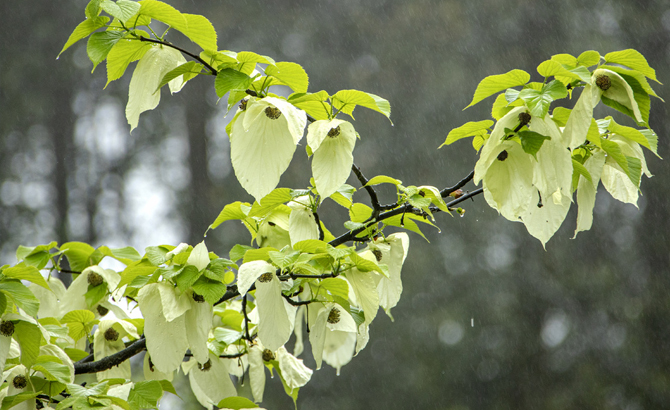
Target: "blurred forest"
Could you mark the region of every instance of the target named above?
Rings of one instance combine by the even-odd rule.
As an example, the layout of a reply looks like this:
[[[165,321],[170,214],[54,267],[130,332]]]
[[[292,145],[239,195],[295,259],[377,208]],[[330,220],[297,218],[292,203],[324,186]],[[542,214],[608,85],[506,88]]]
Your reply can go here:
[[[465,218],[437,215],[441,231],[426,229],[429,244],[415,233],[403,273],[405,291],[394,313],[395,323],[383,316],[372,325],[370,344],[336,377],[335,370],[325,365],[300,392],[299,409],[627,409],[664,409],[670,401],[670,225],[670,162],[647,156],[649,167],[656,177],[643,180],[639,209],[614,201],[604,189],[599,190],[593,228],[573,240],[576,206],[545,250],[523,227],[498,216],[480,197],[465,204]],[[665,0],[578,1],[484,0],[464,2],[455,0],[205,1],[168,0],[176,9],[209,17],[219,34],[219,49],[249,50],[301,64],[310,75],[310,91],[356,88],[377,94],[391,101],[393,127],[383,116],[358,108],[355,126],[362,137],[353,155],[366,176],[390,175],[412,185],[451,186],[471,171],[478,157],[467,141],[437,150],[450,130],[466,122],[489,118],[491,99],[463,112],[480,79],[520,67],[539,79],[534,67],[554,54],[635,48],[646,56],[661,82],[670,82],[670,4]],[[164,94],[159,109],[142,115],[139,128],[129,135],[124,113],[130,74],[105,88],[106,70],[101,64],[92,75],[83,41],[56,59],[71,30],[83,19],[86,0],[61,0],[32,4],[2,1],[0,10],[0,264],[14,263],[16,246],[77,240],[112,246],[197,243],[225,204],[238,200],[252,201],[236,181],[230,163],[224,103],[218,105],[211,77],[199,77],[174,96]],[[242,226],[229,221],[207,236],[207,248],[225,257],[232,244],[249,241]],[[659,155],[668,158],[668,106],[654,98],[650,125],[659,134]],[[310,167],[301,148],[280,185],[301,189],[309,183]],[[263,408],[293,408],[278,380],[269,380]],[[344,213],[328,204],[321,214],[336,235],[343,232]],[[198,50],[172,32],[167,39]],[[170,398],[171,408],[186,408],[177,398]],[[667,99],[670,94],[656,83],[657,93]],[[309,351],[302,356],[313,369],[314,362]],[[395,192],[380,190],[385,203]],[[355,197],[366,203],[365,192]]]

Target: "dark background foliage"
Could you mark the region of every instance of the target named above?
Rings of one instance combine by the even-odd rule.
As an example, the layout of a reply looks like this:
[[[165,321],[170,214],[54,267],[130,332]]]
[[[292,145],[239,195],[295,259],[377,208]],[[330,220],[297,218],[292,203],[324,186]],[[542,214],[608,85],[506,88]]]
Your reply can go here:
[[[372,325],[370,345],[337,375],[326,365],[300,393],[300,409],[434,409],[660,409],[670,401],[669,251],[668,162],[648,156],[649,167],[657,177],[643,181],[639,209],[616,202],[601,187],[596,205],[594,228],[572,240],[576,206],[544,252],[540,243],[528,235],[523,226],[502,219],[479,198],[466,204],[465,218],[438,215],[440,230],[426,230],[430,244],[415,234],[403,272],[405,291],[391,321],[383,315]],[[67,0],[31,5],[4,1],[0,7],[0,204],[0,263],[13,263],[16,246],[77,240],[112,246],[197,243],[225,203],[251,199],[240,187],[230,167],[224,103],[217,105],[210,76],[194,80],[176,96],[163,95],[159,109],[142,115],[139,128],[129,135],[124,115],[129,75],[103,89],[106,81],[104,64],[91,73],[83,42],[55,59],[71,30],[84,18],[85,0]],[[220,49],[250,50],[303,65],[311,77],[310,91],[355,88],[379,94],[392,102],[394,127],[381,115],[357,109],[355,126],[362,137],[355,150],[356,162],[368,177],[385,174],[415,185],[449,186],[467,175],[478,157],[466,141],[437,150],[452,127],[491,116],[485,102],[463,112],[480,79],[521,67],[539,79],[534,67],[555,53],[608,52],[633,47],[645,55],[663,83],[669,81],[670,6],[662,0],[582,1],[394,1],[174,1],[170,3],[184,12],[205,14],[218,30]],[[244,229],[231,221],[207,235],[208,247],[224,257],[233,244],[249,242]],[[300,146],[281,186],[305,187],[310,178],[309,163]],[[659,136],[660,156],[667,156],[668,108],[656,99],[652,104],[651,125]],[[264,408],[292,407],[277,380],[269,380]],[[321,214],[335,234],[343,232],[344,213],[328,204]],[[195,49],[172,32],[167,38]],[[380,190],[383,199],[391,200],[393,192]],[[364,191],[355,197],[366,203]],[[314,367],[309,352],[304,361]],[[669,94],[657,85],[661,97]]]

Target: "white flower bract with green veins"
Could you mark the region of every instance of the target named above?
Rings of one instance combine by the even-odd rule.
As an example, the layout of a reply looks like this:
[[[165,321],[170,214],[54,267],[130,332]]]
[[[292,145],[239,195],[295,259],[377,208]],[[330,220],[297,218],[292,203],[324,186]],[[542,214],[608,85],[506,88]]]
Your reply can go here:
[[[320,195],[322,201],[337,191],[346,181],[350,174],[353,161],[353,151],[357,136],[352,124],[342,120],[318,120],[308,126],[307,142],[313,153],[312,164],[312,170],[317,191]]]
[[[244,189],[260,203],[262,198],[273,190],[277,185],[282,175],[290,163],[297,144],[301,140],[306,124],[306,114],[281,98],[267,97],[262,99],[249,99],[245,110],[238,113],[230,135],[231,153],[231,161],[238,180]]]

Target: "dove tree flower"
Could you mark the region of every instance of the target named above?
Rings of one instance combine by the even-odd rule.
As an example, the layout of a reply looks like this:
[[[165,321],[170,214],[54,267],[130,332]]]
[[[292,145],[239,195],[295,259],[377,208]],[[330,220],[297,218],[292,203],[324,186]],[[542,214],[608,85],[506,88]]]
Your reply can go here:
[[[575,195],[579,207],[576,233],[590,228],[597,189],[600,183],[620,202],[637,203],[642,173],[650,177],[642,148],[657,154],[658,136],[648,127],[650,97],[656,95],[646,79],[656,81],[655,72],[637,51],[625,50],[604,55],[590,50],[577,57],[561,53],[537,66],[543,82],[530,82],[531,75],[520,69],[485,78],[477,87],[470,106],[498,93],[489,120],[470,122],[449,132],[444,146],[470,136],[480,156],[473,173],[453,187],[441,189],[428,185],[403,185],[398,179],[380,174],[368,180],[352,160],[357,136],[352,120],[357,106],[390,116],[390,103],[375,94],[354,90],[308,92],[309,78],[303,67],[249,51],[219,50],[214,26],[203,16],[182,13],[160,0],[94,0],[85,7],[86,19],[77,26],[62,51],[88,36],[87,53],[95,66],[106,60],[108,83],[121,77],[131,62],[138,61],[130,81],[126,115],[131,131],[137,127],[141,113],[156,107],[165,84],[174,93],[194,78],[211,74],[218,97],[227,97],[228,110],[240,105],[227,129],[230,140],[231,162],[240,185],[255,199],[253,204],[239,201],[226,205],[209,229],[228,221],[239,221],[251,236],[225,251],[230,259],[220,257],[203,243],[148,246],[143,254],[132,248],[112,248],[75,242],[18,248],[16,265],[0,265],[0,363],[6,383],[0,393],[4,407],[32,409],[57,404],[57,408],[156,408],[164,392],[176,393],[170,381],[178,371],[188,375],[190,387],[204,408],[248,408],[256,405],[237,395],[242,380],[250,380],[252,397],[258,402],[263,401],[267,369],[278,374],[287,394],[295,400],[314,372],[300,360],[307,332],[317,369],[325,362],[339,371],[368,345],[380,306],[390,318],[403,292],[401,273],[410,248],[406,229],[423,236],[419,223],[434,226],[436,212],[465,214],[458,205],[482,192],[488,204],[509,220],[521,222],[544,246],[562,224]],[[312,174],[301,189],[276,188],[303,136],[308,121],[306,153],[311,156]],[[150,25],[155,20],[184,35],[201,50],[187,51],[156,34]],[[640,129],[617,124],[612,117],[593,118],[600,102],[631,118]],[[348,218],[337,237],[331,221],[330,205],[342,207]],[[145,350],[142,382],[137,380],[127,359]],[[396,196],[387,204],[381,204],[375,186],[383,183],[394,185]],[[573,109],[561,107],[550,110],[552,103],[580,90]],[[346,183],[352,171],[369,200],[370,207],[355,196],[357,189]],[[75,382],[75,374],[97,373],[97,381],[84,386]],[[142,318],[132,318],[116,304],[122,302],[139,309]],[[56,277],[70,272],[76,275],[67,289]],[[463,187],[472,179],[483,187],[465,194]],[[115,259],[124,269],[110,268],[105,258]],[[296,341],[292,354],[285,347],[294,333]]]

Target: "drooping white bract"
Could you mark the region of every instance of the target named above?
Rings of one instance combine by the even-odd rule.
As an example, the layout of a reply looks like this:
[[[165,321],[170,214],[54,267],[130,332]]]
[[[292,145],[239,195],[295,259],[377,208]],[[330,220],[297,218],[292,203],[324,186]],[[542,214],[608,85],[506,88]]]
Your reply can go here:
[[[212,327],[212,320],[213,310],[211,305],[206,302],[199,302],[195,301],[190,292],[191,297],[188,298],[191,308],[185,312],[185,331],[187,335],[189,347],[195,359],[200,363],[206,362],[209,352],[207,344],[210,331]]]
[[[125,349],[125,345],[123,341],[123,337],[130,335],[137,339],[140,337],[134,325],[123,320],[101,320],[94,335],[94,358],[96,361]],[[110,378],[116,378],[131,379],[131,370],[129,360],[124,362],[107,370],[96,373],[98,381]]]
[[[644,122],[637,102],[634,97],[634,93],[630,85],[616,72],[606,69],[601,68],[594,71],[592,75],[592,83],[598,90],[601,98],[606,98],[612,100],[621,105],[629,109],[633,114],[635,119],[639,122]],[[602,84],[602,77],[607,77],[606,86],[597,87],[599,83]]]
[[[282,175],[290,163],[297,144],[302,137],[306,123],[306,114],[283,99],[272,97],[268,97],[261,99],[249,99],[245,110],[239,113],[232,127],[230,138],[231,150],[231,161],[237,177],[242,187],[260,203],[262,198],[273,190],[277,185]]]
[[[365,324],[368,325],[373,321],[376,316],[380,304],[379,295],[377,292],[377,283],[374,277],[379,275],[374,272],[362,272],[355,267],[346,272],[346,278],[354,292],[356,297],[356,302],[360,308],[364,311],[365,320]]]
[[[60,307],[59,318],[69,312],[76,310],[89,310],[96,312],[95,306],[88,306],[85,296],[89,286],[88,277],[91,274],[96,274],[101,276],[107,285],[108,290],[117,294],[119,290],[116,289],[121,279],[119,273],[110,269],[104,269],[98,265],[88,267],[73,281],[67,289],[64,295],[60,300]]]
[[[544,141],[533,162],[533,184],[535,191],[529,201],[529,205],[521,218],[529,233],[542,242],[543,247],[561,225],[566,216],[572,201],[572,178],[573,170],[571,154],[564,142],[561,134],[557,126],[548,116],[544,118],[532,118],[528,129],[551,138]]]
[[[377,282],[377,290],[380,305],[390,317],[390,309],[395,307],[399,300],[403,289],[401,277],[401,270],[408,252],[409,244],[409,238],[407,234],[403,232],[399,232],[390,235],[385,238],[380,238],[374,241],[371,247],[381,252],[381,258],[378,258],[378,263],[388,265],[388,278],[382,275],[376,275],[375,278]]]
[[[607,156],[601,177],[603,185],[614,198],[622,202],[632,204],[637,207],[637,202],[639,194],[639,189],[640,179],[637,180],[637,185],[632,182],[630,178],[617,162],[611,156]],[[642,149],[638,143],[617,135],[611,135],[608,140],[618,144],[622,154],[627,157],[637,158],[641,164],[641,172],[648,177],[652,176],[647,167]]]
[[[313,355],[316,363],[317,371],[321,368],[324,349],[331,333],[337,332],[352,333],[353,339],[355,344],[355,334],[357,331],[357,326],[352,316],[340,305],[333,303],[314,303],[310,308],[309,314],[310,318],[310,330],[309,337]],[[349,355],[353,356],[354,351],[353,344]],[[328,348],[333,351],[332,340]]]
[[[312,161],[312,171],[315,181],[316,188],[322,201],[337,191],[346,181],[350,174],[353,161],[353,151],[357,136],[352,123],[336,119],[315,121],[308,127],[307,142],[314,155]]]
[[[195,246],[191,252],[187,261],[187,263],[196,267],[200,272],[208,266],[210,260],[208,250],[204,242],[204,241]]]
[[[189,345],[188,337],[185,331],[184,313],[191,307],[186,294],[177,294],[177,289],[166,283],[161,282],[147,285],[140,289],[137,299],[142,314],[145,320],[144,330],[148,352],[154,365],[160,372],[169,373],[178,368]]]
[[[593,219],[593,209],[595,204],[597,189],[601,178],[601,174],[606,160],[606,155],[604,151],[600,149],[594,149],[591,156],[585,161],[584,165],[588,171],[591,177],[591,181],[580,175],[577,190],[577,199],[578,209],[577,224],[573,238],[577,235],[578,232],[589,230],[591,228]]]
[[[314,215],[309,204],[309,196],[302,196],[293,199],[288,205],[290,207],[291,211],[289,218],[289,233],[291,244],[291,246],[300,241],[319,238],[319,229],[316,223]]]
[[[483,180],[484,196],[489,205],[510,221],[518,221],[527,208],[534,189],[532,185],[533,157],[524,151],[520,143],[512,140],[505,140],[505,128],[514,129],[519,123],[519,114],[526,111],[526,107],[516,107],[498,121],[489,138],[483,146],[480,157],[475,166],[475,172],[473,181],[477,184]]]
[[[62,380],[70,383],[74,383],[75,377],[75,370],[73,361],[61,347],[53,344],[48,344],[40,346],[40,355],[50,356],[54,356],[58,358],[62,363],[68,367],[69,373],[69,378]]]
[[[327,364],[336,369],[336,375],[340,376],[340,371],[342,367],[350,362],[354,355],[355,347],[357,339],[356,333],[337,331],[331,331],[326,333],[326,337],[323,350],[323,359]]]
[[[275,273],[276,267],[264,261],[251,261],[241,265],[238,274],[238,290],[243,297],[255,282],[256,287],[256,305],[259,317],[258,326],[258,336],[264,346],[273,351],[284,345],[288,340],[293,330],[296,312],[296,307],[289,305],[284,299],[281,293],[282,285]]]
[[[254,344],[249,348],[248,358],[249,362],[249,373],[250,385],[255,402],[262,402],[263,398],[266,378],[265,373],[265,364],[263,360],[263,349],[262,345]]]
[[[138,123],[140,114],[145,111],[154,109],[160,103],[160,90],[157,89],[165,74],[180,65],[186,63],[185,59],[179,51],[169,47],[156,46],[150,48],[138,63],[133,74],[129,87],[129,99],[126,108],[126,117],[131,127],[131,131],[136,128]],[[180,76],[168,83],[172,93],[180,91],[183,85],[183,78]]]
[[[228,373],[228,365],[225,361],[230,359],[223,359],[210,352],[208,360],[205,364],[198,364],[198,361],[193,359],[183,364],[182,369],[189,377],[189,382],[194,394],[201,405],[210,410],[222,400],[228,397],[236,396],[237,392]]]
[[[592,84],[587,84],[583,89],[580,96],[570,114],[563,132],[563,138],[565,143],[571,150],[581,145],[585,142],[587,134],[593,118],[593,110],[600,98],[601,90],[596,86]]]
[[[276,350],[276,358],[279,363],[279,367],[286,385],[292,390],[304,386],[311,378],[313,371],[304,365],[302,360],[295,357],[286,350],[283,345]]]

